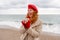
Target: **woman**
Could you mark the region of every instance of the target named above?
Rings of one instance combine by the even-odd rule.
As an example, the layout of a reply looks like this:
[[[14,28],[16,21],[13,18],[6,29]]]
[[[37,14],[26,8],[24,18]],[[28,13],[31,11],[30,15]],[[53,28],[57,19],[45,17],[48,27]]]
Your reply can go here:
[[[26,17],[26,19],[22,20],[22,23],[23,25],[21,26],[21,28],[20,28],[20,34],[22,35],[20,36],[20,40],[39,40],[40,33],[42,28],[42,23],[41,20],[38,18],[38,10],[37,7],[34,5],[33,4],[30,4],[28,5],[28,12]],[[27,24],[26,24],[27,23]],[[27,26],[26,26],[27,25]]]

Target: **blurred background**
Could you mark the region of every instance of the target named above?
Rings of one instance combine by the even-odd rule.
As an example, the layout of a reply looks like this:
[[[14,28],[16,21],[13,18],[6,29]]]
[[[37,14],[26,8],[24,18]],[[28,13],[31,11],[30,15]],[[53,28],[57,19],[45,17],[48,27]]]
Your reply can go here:
[[[43,26],[42,30],[45,31],[57,33],[60,33],[60,28],[59,30],[60,26],[60,0],[0,0],[0,25],[6,25],[12,26],[18,28],[21,26],[21,22],[19,22],[23,19],[24,19],[25,16],[27,12],[27,5],[30,3],[35,4],[38,8],[39,13],[37,14],[39,14],[39,18],[41,18],[43,22]],[[0,27],[1,29],[1,26]]]

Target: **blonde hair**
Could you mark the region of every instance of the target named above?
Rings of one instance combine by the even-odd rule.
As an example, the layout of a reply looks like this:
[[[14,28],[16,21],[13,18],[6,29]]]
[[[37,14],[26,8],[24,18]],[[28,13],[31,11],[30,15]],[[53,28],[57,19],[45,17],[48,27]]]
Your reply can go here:
[[[35,23],[38,18],[38,16],[37,12],[34,11],[33,16],[34,17],[30,18],[31,22],[31,24]],[[26,17],[27,19],[29,15],[28,12]]]

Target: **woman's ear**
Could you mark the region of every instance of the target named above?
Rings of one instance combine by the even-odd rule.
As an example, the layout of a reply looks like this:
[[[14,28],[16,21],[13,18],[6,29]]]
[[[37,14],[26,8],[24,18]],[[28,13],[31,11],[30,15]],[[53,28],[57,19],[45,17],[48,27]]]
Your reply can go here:
[[[33,12],[37,14],[37,12],[35,11]]]

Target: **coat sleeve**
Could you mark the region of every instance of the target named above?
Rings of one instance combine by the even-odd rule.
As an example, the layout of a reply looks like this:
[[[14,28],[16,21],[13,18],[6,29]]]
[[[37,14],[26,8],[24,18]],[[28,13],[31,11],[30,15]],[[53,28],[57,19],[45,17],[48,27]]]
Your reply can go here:
[[[28,29],[27,33],[28,33],[34,37],[38,37],[39,33],[33,29],[31,28],[29,29]]]
[[[26,38],[27,33],[25,32],[24,34],[20,35],[20,40],[24,40],[25,36]]]
[[[20,40],[24,40],[24,39],[26,36],[27,35],[26,30],[23,26],[23,24],[20,28],[20,32],[19,30],[20,34]]]
[[[34,37],[38,37],[40,34],[40,32],[42,28],[42,22],[39,22],[38,25],[35,25],[38,27],[37,30],[32,29],[34,28],[29,28],[27,32],[28,33]]]
[[[19,33],[20,31],[20,34],[24,34],[26,31],[26,30],[23,25],[20,27]]]

